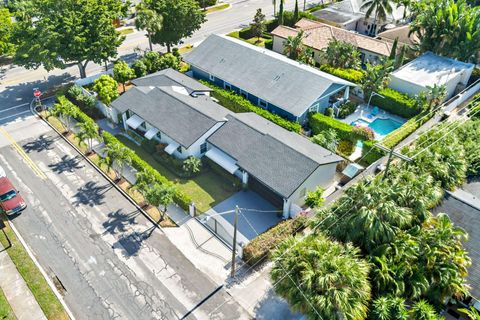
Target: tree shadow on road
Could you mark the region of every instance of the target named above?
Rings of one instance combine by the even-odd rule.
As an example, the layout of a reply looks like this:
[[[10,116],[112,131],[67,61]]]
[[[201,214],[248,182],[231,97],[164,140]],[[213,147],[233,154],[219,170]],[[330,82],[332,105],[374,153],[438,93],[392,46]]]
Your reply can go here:
[[[142,248],[143,242],[150,238],[157,226],[153,225],[145,230],[141,232],[135,231],[122,235],[118,240],[113,246],[115,248],[119,248],[122,250],[122,254],[125,258],[129,258],[133,256],[137,256],[141,248]]]
[[[103,226],[105,230],[104,234],[109,233],[114,235],[118,233],[124,233],[128,230],[128,226],[137,224],[135,219],[139,214],[138,210],[128,213],[123,213],[123,208],[115,211],[108,214],[108,221],[104,222]]]
[[[49,169],[50,168],[55,172],[60,174],[66,172],[74,172],[74,170],[83,168],[84,166],[79,164],[82,159],[80,156],[71,157],[67,155],[64,155],[59,162],[52,164],[49,165]]]
[[[108,184],[100,186],[95,182],[90,181],[84,186],[79,188],[77,192],[74,196],[77,199],[73,203],[74,206],[84,205],[88,205],[92,207],[98,205],[100,205],[104,203],[103,199],[105,198],[105,193],[113,187]]]
[[[23,145],[24,150],[28,153],[33,152],[33,151],[40,152],[53,149],[53,148],[52,144],[59,138],[53,138],[49,136],[43,135],[40,136],[40,137]]]

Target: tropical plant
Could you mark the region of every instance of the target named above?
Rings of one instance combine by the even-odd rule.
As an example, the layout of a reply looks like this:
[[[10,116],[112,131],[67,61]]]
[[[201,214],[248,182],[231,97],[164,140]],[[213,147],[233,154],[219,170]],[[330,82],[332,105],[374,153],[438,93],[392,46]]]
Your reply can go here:
[[[164,215],[167,211],[167,206],[173,203],[173,198],[175,194],[175,189],[172,185],[163,184],[165,185],[155,184],[148,189],[144,195],[147,201],[153,206],[158,207],[163,204],[164,208],[162,211],[161,218],[162,221],[164,219]]]
[[[150,189],[153,184],[155,184],[155,179],[152,174],[148,170],[144,169],[136,173],[136,181],[134,187],[137,190],[141,193],[144,194],[146,193],[148,189]]]
[[[430,51],[436,54],[450,57],[467,62],[476,62],[480,48],[480,7],[472,7],[467,4],[465,0],[422,0],[418,4],[417,16],[410,26],[410,33],[415,35],[419,40],[415,46],[418,51],[423,52]]]
[[[321,146],[330,151],[335,152],[338,144],[339,143],[339,139],[337,133],[334,129],[329,129],[327,130],[322,132],[312,137],[312,142],[313,142]]]
[[[153,51],[152,40],[152,34],[159,33],[163,26],[163,17],[155,11],[148,8],[145,3],[142,2],[137,5],[136,10],[136,14],[135,25],[137,29],[146,31],[149,44],[150,51]]]
[[[114,64],[113,73],[113,78],[118,82],[122,84],[123,88],[123,92],[125,92],[125,83],[135,77],[135,73],[133,69],[129,67],[129,65],[124,61],[119,61]]]
[[[99,0],[95,1],[87,0],[33,0],[31,6],[27,6],[26,18],[19,21],[13,37],[16,45],[15,63],[30,69],[42,66],[48,71],[58,68],[64,68],[72,63],[77,64],[81,77],[86,78],[86,68],[89,62],[103,63],[116,56],[118,48],[125,38],[117,32],[112,21],[126,15],[127,6],[119,0]]]
[[[93,90],[98,93],[99,98],[104,104],[108,105],[119,96],[118,89],[118,84],[113,78],[108,75],[101,75],[98,79],[94,80],[93,85]]]
[[[439,320],[439,317],[436,312],[434,308],[424,300],[421,300],[415,303],[414,303],[410,311],[410,312],[412,319],[419,320]]]
[[[120,180],[122,176],[124,168],[132,163],[132,159],[130,150],[126,147],[118,143],[107,143],[103,151],[103,158],[101,159],[101,163],[106,165],[108,169],[112,169],[116,176],[116,180]]]
[[[445,85],[439,85],[435,84],[432,86],[426,86],[426,97],[428,105],[428,110],[430,110],[434,107],[436,107],[442,103],[445,98],[447,94],[447,89]]]
[[[403,19],[407,19],[409,16],[409,12],[410,12],[414,11],[412,10],[415,5],[415,2],[412,0],[394,0],[394,3],[398,6],[403,6],[404,11],[403,14]]]
[[[296,36],[288,36],[286,40],[283,42],[284,48],[284,54],[288,55],[289,59],[297,60],[303,48],[302,42],[304,34],[303,30],[298,32]]]
[[[61,99],[58,103],[54,104],[53,108],[50,109],[50,114],[58,118],[67,131],[71,131],[72,127],[72,119],[76,117],[80,111],[77,106],[76,106],[66,99]]]
[[[384,89],[388,84],[390,79],[389,74],[393,68],[393,61],[383,61],[383,63],[373,65],[367,62],[366,65],[365,74],[360,83],[363,93],[364,99],[367,100],[369,99],[373,92],[377,92]]]
[[[202,163],[200,159],[192,156],[190,156],[185,160],[183,161],[183,165],[182,167],[184,172],[188,174],[194,174],[200,172]]]
[[[76,133],[76,138],[87,145],[87,153],[91,153],[93,150],[93,143],[94,139],[99,138],[98,125],[92,120],[88,121],[82,122],[77,123],[76,127],[80,130]]]
[[[322,56],[328,65],[332,66],[336,68],[351,69],[359,70],[361,66],[361,62],[360,53],[352,44],[339,40],[333,39],[329,43],[326,49],[323,50]]]
[[[480,320],[480,314],[473,306],[468,309],[464,308],[459,309],[458,311],[468,316],[470,320]]]
[[[459,141],[461,141],[465,150],[465,155],[467,163],[467,176],[473,177],[480,174],[480,148],[478,148],[480,141],[480,120],[474,121],[467,121],[459,126],[456,131]]]
[[[405,305],[405,300],[399,297],[389,296],[381,296],[373,301],[371,309],[369,318],[372,320],[409,320],[408,312]]]
[[[304,47],[300,54],[298,58],[299,61],[307,65],[313,66],[315,65],[314,52],[312,48],[308,47]]]
[[[360,251],[351,244],[344,245],[331,240],[320,234],[307,236],[303,240],[299,237],[288,237],[273,254],[274,264],[271,271],[272,280],[276,283],[275,291],[289,302],[293,310],[301,312],[310,319],[342,319],[353,320],[366,318],[370,296],[370,284],[368,280],[369,264],[359,257]]]
[[[372,26],[368,33],[371,35],[376,35],[377,31],[377,21],[383,22],[387,20],[387,15],[392,13],[393,9],[392,4],[392,0],[366,0],[361,4],[361,9],[367,8],[366,15],[367,19],[371,17],[374,12],[374,18]]]
[[[205,21],[206,12],[203,11],[196,0],[144,0],[145,7],[156,12],[156,14],[163,17],[163,25],[160,30],[156,30],[151,36],[152,42],[167,47],[167,52],[171,52],[171,47],[180,43],[183,38],[188,38],[197,30],[198,30]]]
[[[261,8],[257,9],[257,10],[252,23],[250,25],[251,31],[253,36],[257,37],[259,42],[261,36],[266,30],[265,19],[265,15],[263,14]]]
[[[320,207],[323,203],[324,201],[323,194],[325,190],[321,187],[317,185],[317,188],[313,191],[308,192],[305,198],[305,204],[310,207],[312,208],[316,208]]]

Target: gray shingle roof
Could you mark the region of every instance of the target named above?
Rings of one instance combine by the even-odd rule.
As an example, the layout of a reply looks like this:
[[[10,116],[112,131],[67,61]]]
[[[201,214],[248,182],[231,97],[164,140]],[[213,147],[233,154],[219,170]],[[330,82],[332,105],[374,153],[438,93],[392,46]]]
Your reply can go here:
[[[331,85],[336,84],[355,86],[354,84],[311,67],[301,64],[273,51],[255,46],[234,38],[220,35],[211,35],[197,47],[183,57],[186,62],[225,81],[275,105],[296,116],[302,115],[312,103],[324,93]]]
[[[131,81],[135,86],[153,86],[157,87],[172,86],[180,86],[185,87],[188,91],[190,93],[199,91],[203,92],[208,91],[212,91],[212,89],[189,77],[182,73],[170,68],[168,68],[140,78]]]
[[[290,197],[320,165],[341,161],[342,158],[311,142],[307,139],[295,133],[290,132],[272,123],[253,113],[241,113],[227,116],[228,121],[206,140],[238,161],[237,165],[244,169],[271,189],[286,198]]]
[[[152,87],[135,87],[126,92],[112,103],[113,107],[122,113],[128,110],[130,110],[167,135],[186,148],[190,146],[217,123],[225,120],[225,117],[232,112],[212,101],[210,97],[206,96],[194,97],[177,92],[173,87]]]

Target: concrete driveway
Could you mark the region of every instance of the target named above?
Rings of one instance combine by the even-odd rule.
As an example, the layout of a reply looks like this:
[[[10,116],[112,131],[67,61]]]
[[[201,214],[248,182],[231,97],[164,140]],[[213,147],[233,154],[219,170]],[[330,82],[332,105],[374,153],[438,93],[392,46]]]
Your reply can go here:
[[[229,198],[220,203],[205,213],[205,215],[213,216],[223,212],[234,210],[236,205],[240,207],[240,212],[238,220],[238,242],[247,243],[271,227],[277,225],[282,219],[282,215],[280,211],[269,202],[253,191],[248,190],[238,192]],[[230,245],[232,242],[231,237],[233,233],[234,213],[228,213],[223,215],[214,217],[207,222],[209,226],[214,228],[214,219],[227,230],[219,235]]]
[[[0,160],[8,175],[27,201],[28,208],[12,220],[15,225],[46,271],[52,278],[57,277],[62,286],[61,290],[67,304],[77,319],[248,319],[245,311],[235,302],[230,299],[224,288],[217,285],[186,258],[165,235],[161,230],[157,229],[129,202],[61,138],[53,132],[49,132],[17,143],[26,153],[22,154],[10,146],[0,147]],[[14,131],[11,136],[19,136]]]

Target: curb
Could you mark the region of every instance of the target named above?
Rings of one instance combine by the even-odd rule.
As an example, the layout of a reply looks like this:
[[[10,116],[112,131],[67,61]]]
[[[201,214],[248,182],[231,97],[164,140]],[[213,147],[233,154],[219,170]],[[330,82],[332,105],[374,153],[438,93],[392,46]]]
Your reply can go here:
[[[133,204],[135,208],[147,218],[155,227],[163,232],[163,228],[146,213],[126,192],[122,189],[106,174],[94,163],[85,155],[72,143],[62,134],[54,127],[49,123],[47,119],[43,118],[37,111],[33,109],[34,113],[52,129],[66,142],[79,154],[98,172],[118,191],[132,204]]]

